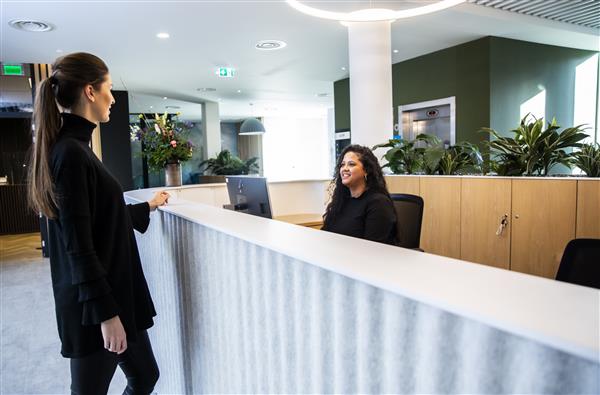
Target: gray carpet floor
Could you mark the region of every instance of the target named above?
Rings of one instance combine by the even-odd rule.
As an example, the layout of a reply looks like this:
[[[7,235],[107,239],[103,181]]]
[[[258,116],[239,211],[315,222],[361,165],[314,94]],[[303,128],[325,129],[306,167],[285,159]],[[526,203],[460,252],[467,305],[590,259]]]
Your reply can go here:
[[[0,260],[0,318],[1,328],[0,351],[0,394],[69,394],[70,383],[69,360],[60,356],[60,348],[54,312],[54,303],[51,287],[50,269],[48,259],[38,259]],[[127,381],[118,367],[108,393],[121,394]]]

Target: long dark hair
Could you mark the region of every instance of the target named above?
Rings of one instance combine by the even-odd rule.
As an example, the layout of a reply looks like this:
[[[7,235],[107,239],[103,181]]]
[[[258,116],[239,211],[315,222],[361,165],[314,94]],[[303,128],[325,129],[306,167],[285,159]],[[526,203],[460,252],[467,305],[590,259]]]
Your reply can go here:
[[[357,145],[350,145],[343,150],[337,160],[332,180],[329,187],[331,200],[326,209],[324,216],[324,228],[326,229],[341,211],[346,201],[351,198],[350,190],[342,184],[340,173],[341,164],[346,153],[351,152],[355,153],[358,157],[362,165],[367,176],[366,183],[366,190],[372,191],[383,194],[391,200],[381,168],[376,157],[368,147]]]
[[[41,82],[37,90],[34,107],[33,117],[35,128],[34,146],[30,157],[28,175],[28,200],[31,207],[50,218],[55,218],[56,214],[57,201],[49,162],[51,150],[58,136],[61,125],[61,117],[59,107],[70,109],[79,102],[84,86],[93,85],[97,90],[106,77],[109,71],[107,66],[100,58],[88,53],[74,53],[59,58],[53,63],[51,76]]]

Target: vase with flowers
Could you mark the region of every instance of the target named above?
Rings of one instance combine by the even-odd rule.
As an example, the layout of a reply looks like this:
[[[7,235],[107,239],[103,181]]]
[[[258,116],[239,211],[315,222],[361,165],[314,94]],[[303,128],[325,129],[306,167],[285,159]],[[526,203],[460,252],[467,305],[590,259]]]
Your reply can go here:
[[[178,113],[173,117],[166,113],[162,115],[155,114],[154,119],[147,119],[144,114],[140,114],[140,125],[130,125],[131,141],[140,141],[142,149],[141,154],[147,161],[149,168],[154,171],[165,170],[165,182],[166,186],[179,186],[182,184],[181,175],[181,162],[184,162],[192,158],[193,150],[194,146],[191,141],[187,139],[189,132],[186,126],[176,118],[181,114]]]

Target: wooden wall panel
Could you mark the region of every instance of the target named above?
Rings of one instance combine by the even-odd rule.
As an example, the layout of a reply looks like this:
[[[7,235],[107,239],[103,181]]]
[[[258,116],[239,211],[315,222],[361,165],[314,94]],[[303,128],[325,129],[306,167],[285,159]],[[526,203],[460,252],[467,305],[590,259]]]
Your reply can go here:
[[[511,256],[511,270],[551,278],[555,277],[565,246],[569,241],[575,237],[576,213],[577,181],[573,180],[548,180],[514,179],[512,183],[512,209]]]
[[[390,194],[395,193],[403,193],[407,194],[420,195],[420,176],[396,176],[392,175],[390,176],[385,176],[386,183]]]
[[[420,178],[420,194],[424,200],[424,212],[421,239],[421,248],[430,253],[455,258],[460,258],[460,234],[461,218],[460,214],[461,206],[460,202],[461,196],[461,179],[457,177],[437,177],[429,176]]]
[[[469,178],[463,178],[461,189],[461,259],[473,262],[480,263],[505,269],[509,269],[510,265],[511,199],[511,180],[507,179]],[[508,223],[500,235],[496,235],[501,219],[506,214]]]
[[[576,238],[596,238],[600,239],[600,180],[579,180],[577,183],[577,215]]]

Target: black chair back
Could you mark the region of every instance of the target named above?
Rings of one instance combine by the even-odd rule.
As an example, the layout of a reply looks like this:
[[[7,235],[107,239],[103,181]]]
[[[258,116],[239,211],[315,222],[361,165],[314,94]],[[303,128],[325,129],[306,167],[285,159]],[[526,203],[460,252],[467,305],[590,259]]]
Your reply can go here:
[[[574,239],[568,243],[563,254],[558,271],[557,270],[556,280],[589,287],[600,289],[600,239]]]
[[[423,199],[419,196],[408,194],[390,194],[393,201],[397,217],[397,240],[400,247],[416,249],[420,248],[420,238],[424,203]]]

